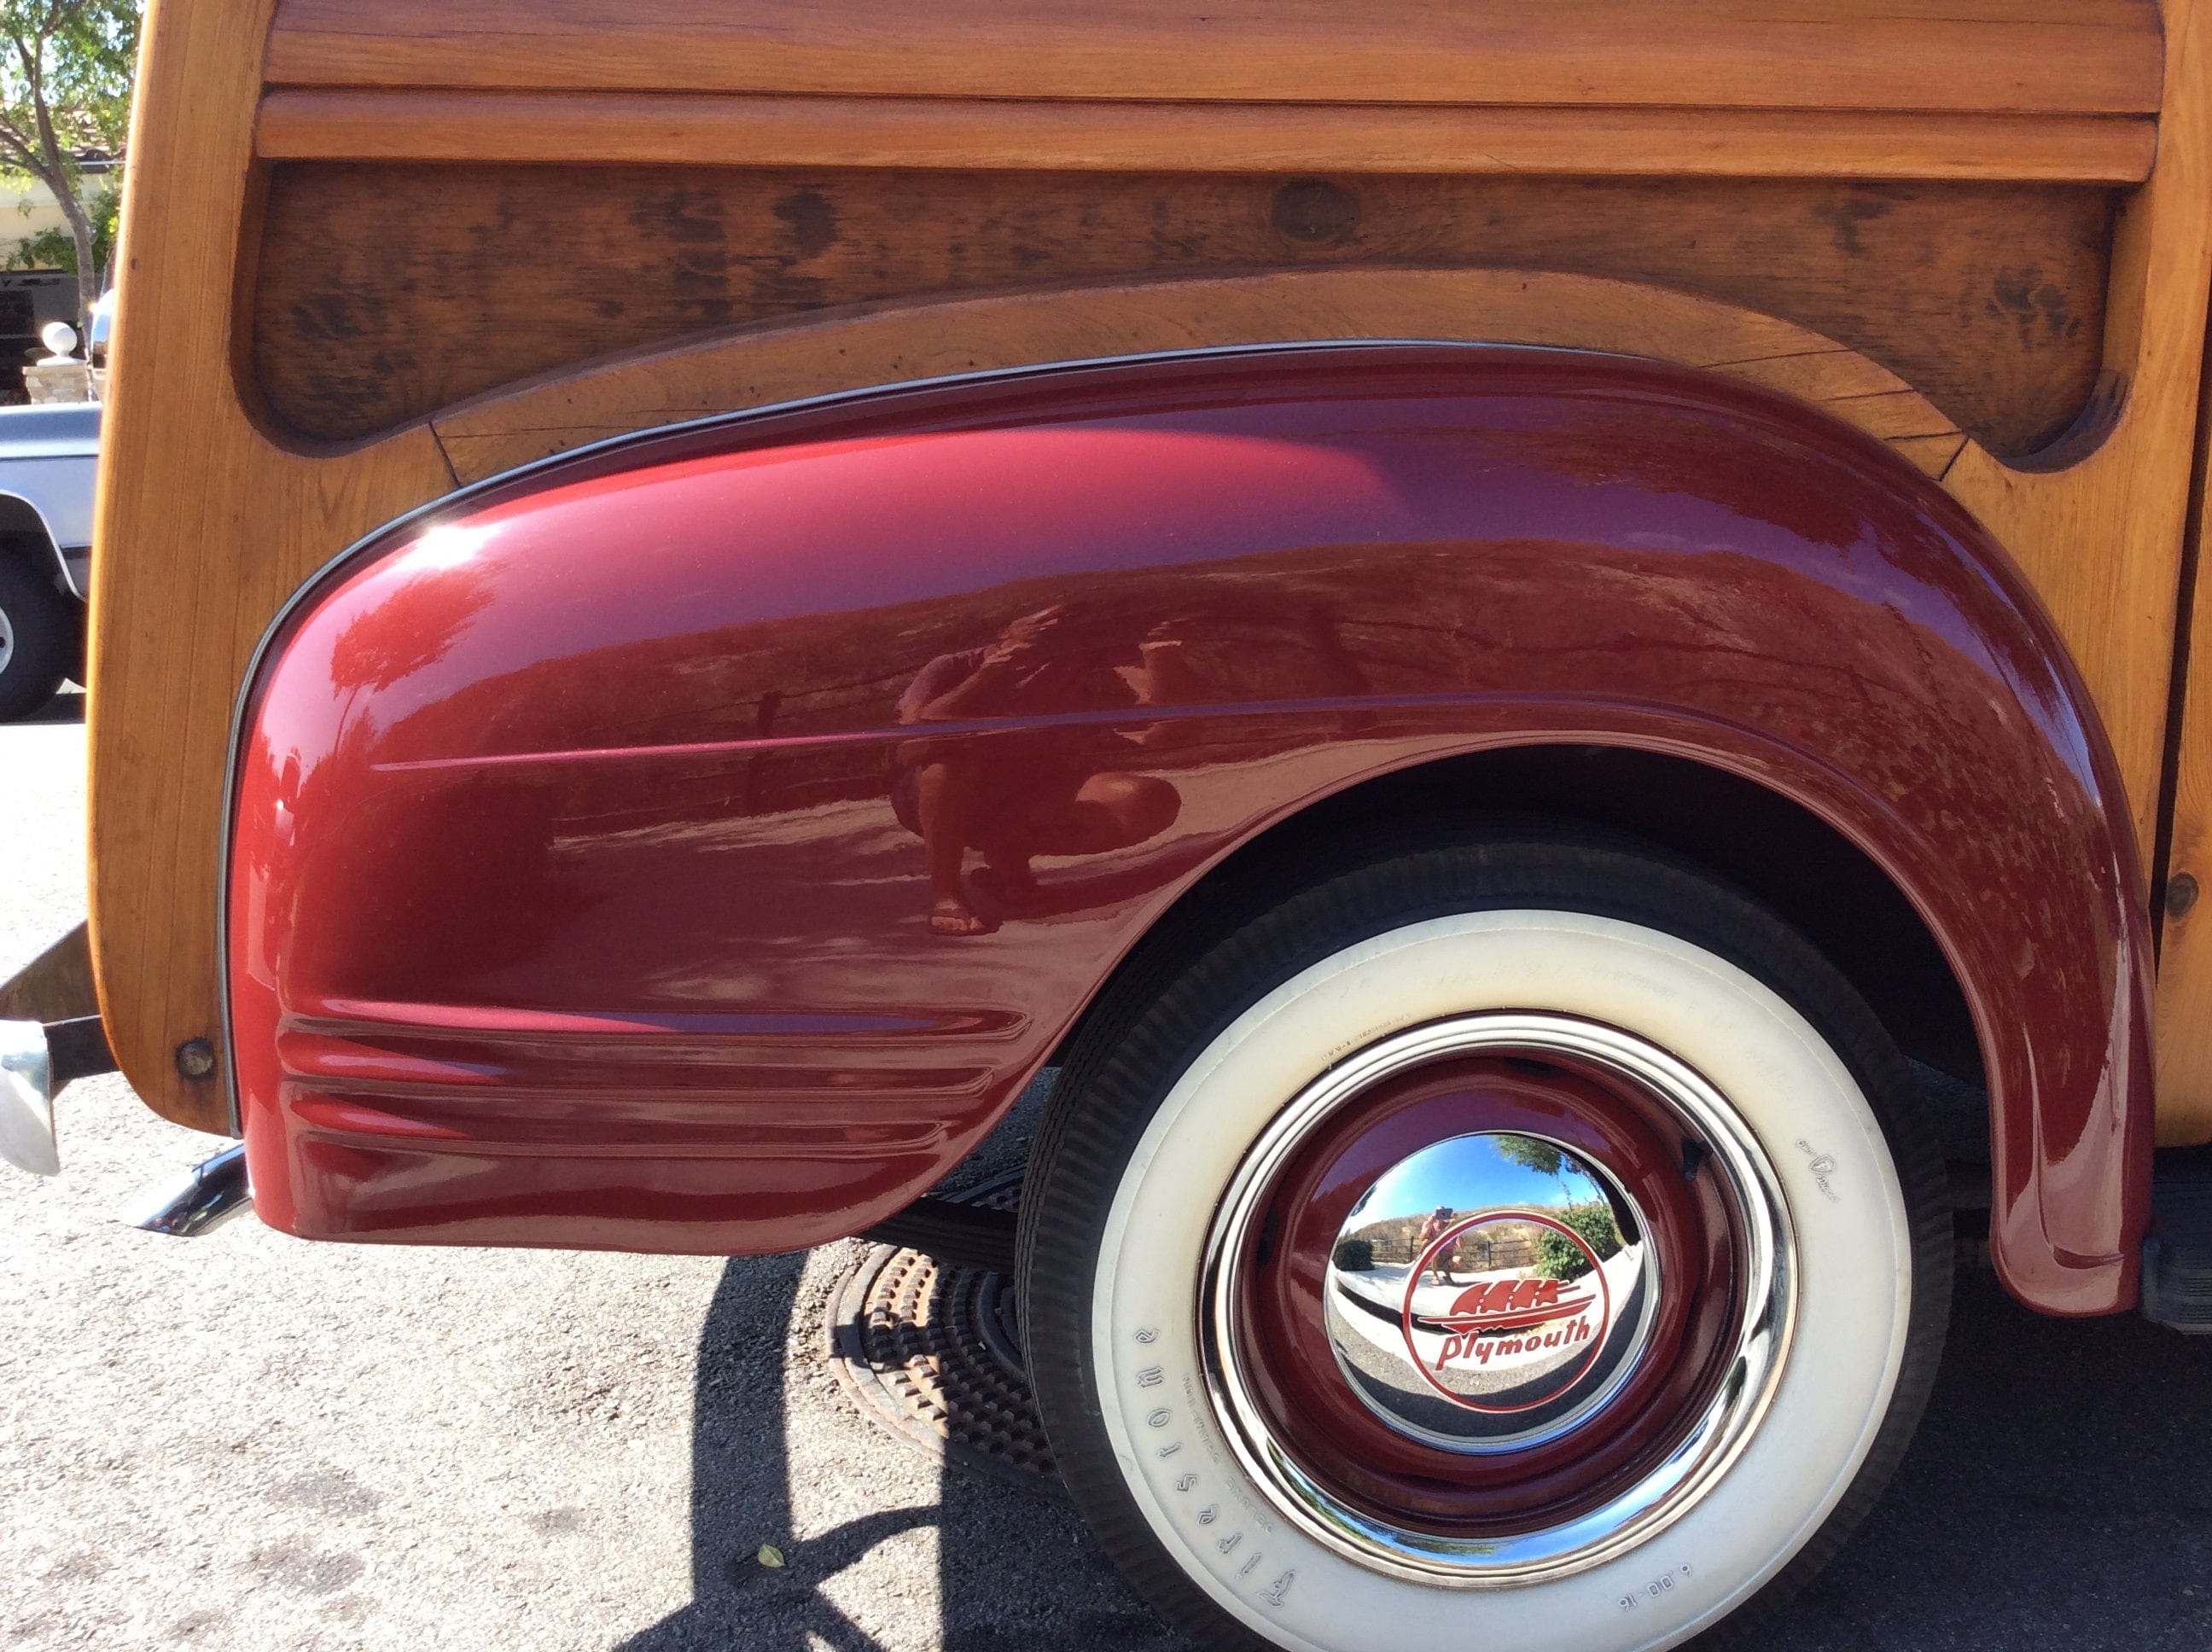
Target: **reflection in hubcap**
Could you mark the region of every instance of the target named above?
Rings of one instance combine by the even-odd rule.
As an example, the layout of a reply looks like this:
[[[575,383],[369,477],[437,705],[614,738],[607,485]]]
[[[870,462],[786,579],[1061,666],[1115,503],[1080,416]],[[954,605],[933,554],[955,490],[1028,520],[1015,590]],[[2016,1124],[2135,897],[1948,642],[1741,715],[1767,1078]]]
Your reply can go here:
[[[1215,1213],[1203,1265],[1200,1321],[1208,1394],[1231,1449],[1267,1500],[1311,1538],[1372,1570],[1457,1587],[1506,1587],[1579,1572],[1642,1542],[1694,1506],[1741,1452],[1778,1381],[1793,1321],[1796,1251],[1790,1214],[1771,1163],[1734,1105],[1692,1068],[1646,1040],[1602,1024],[1544,1012],[1492,1011],[1409,1029],[1342,1060],[1285,1106],[1247,1152]]]
[[[1565,1431],[1617,1391],[1644,1351],[1657,1308],[1657,1272],[1640,1216],[1625,1193],[1563,1144],[1526,1134],[1484,1132],[1433,1144],[1386,1172],[1353,1208],[1331,1252],[1324,1308],[1332,1351],[1355,1394],[1394,1429],[1449,1450],[1514,1449]]]

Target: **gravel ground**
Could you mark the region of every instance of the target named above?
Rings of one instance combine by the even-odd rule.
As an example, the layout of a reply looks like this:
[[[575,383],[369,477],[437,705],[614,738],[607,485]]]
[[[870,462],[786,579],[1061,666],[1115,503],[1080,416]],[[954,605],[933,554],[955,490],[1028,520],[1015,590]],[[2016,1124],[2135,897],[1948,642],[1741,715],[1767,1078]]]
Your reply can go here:
[[[137,1233],[112,1219],[129,1198],[206,1153],[210,1140],[154,1120],[113,1078],[78,1086],[63,1098],[63,1176],[47,1182],[0,1169],[0,1642],[17,1649],[326,1648],[928,1649],[1164,1649],[1176,1644],[1122,1587],[1058,1497],[946,1473],[860,1418],[819,1360],[823,1305],[858,1248],[753,1260],[315,1246],[283,1239],[246,1218],[191,1242]],[[2042,1648],[2203,1650],[2212,1637],[2212,1351],[2131,1320],[2060,1324],[2025,1314],[1978,1274],[1963,1280],[1947,1367],[1918,1444],[1869,1527],[1768,1644],[1780,1652]],[[45,723],[0,728],[0,976],[82,914],[82,732],[70,705]],[[781,1570],[757,1564],[764,1542],[787,1555]]]

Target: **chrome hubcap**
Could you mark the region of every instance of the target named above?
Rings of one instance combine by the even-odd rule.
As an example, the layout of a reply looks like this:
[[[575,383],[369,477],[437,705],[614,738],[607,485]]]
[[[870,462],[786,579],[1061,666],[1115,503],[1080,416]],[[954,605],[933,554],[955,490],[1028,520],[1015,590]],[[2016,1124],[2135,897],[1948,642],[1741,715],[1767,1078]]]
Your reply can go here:
[[[1372,1570],[1456,1587],[1506,1587],[1581,1571],[1640,1543],[1693,1507],[1742,1449],[1779,1376],[1793,1316],[1794,1238],[1778,1177],[1734,1107],[1700,1075],[1647,1040],[1572,1017],[1502,1011],[1455,1018],[1392,1036],[1343,1061],[1285,1106],[1246,1157],[1214,1218],[1206,1256],[1200,1327],[1210,1400],[1240,1461],[1275,1509],[1322,1543]],[[1461,1070],[1495,1079],[1401,1105],[1409,1088]]]
[[[0,673],[4,673],[12,662],[12,656],[15,650],[15,636],[11,619],[4,607],[0,607]]]
[[[1331,1349],[1353,1394],[1395,1430],[1448,1450],[1500,1452],[1562,1435],[1618,1390],[1646,1349],[1662,1288],[1640,1213],[1624,1191],[1564,1144],[1532,1135],[1487,1132],[1443,1140],[1401,1160],[1355,1207],[1332,1249],[1324,1307]]]

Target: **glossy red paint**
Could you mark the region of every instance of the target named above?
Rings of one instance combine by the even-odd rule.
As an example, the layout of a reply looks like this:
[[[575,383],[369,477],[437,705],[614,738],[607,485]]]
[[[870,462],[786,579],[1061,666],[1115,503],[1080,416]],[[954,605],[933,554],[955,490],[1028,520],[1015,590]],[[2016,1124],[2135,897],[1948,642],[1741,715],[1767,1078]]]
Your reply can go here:
[[[476,495],[357,556],[287,624],[255,686],[238,774],[229,916],[234,1068],[259,1208],[274,1224],[307,1236],[745,1252],[804,1246],[862,1228],[923,1192],[987,1132],[1128,949],[1194,880],[1265,828],[1364,780],[1476,749],[1559,742],[1633,746],[1692,757],[1771,787],[1830,821],[1885,869],[1925,918],[1960,978],[1978,1028],[1995,1106],[1994,1253],[2015,1293],[2055,1312],[2106,1311],[2130,1301],[2148,1188],[2148,920],[2117,779],[2094,714],[2053,629],[2002,553],[1962,512],[1878,445],[1796,404],[1654,364],[1562,353],[1417,347],[1271,352],[1076,369],[882,396],[625,446]]]

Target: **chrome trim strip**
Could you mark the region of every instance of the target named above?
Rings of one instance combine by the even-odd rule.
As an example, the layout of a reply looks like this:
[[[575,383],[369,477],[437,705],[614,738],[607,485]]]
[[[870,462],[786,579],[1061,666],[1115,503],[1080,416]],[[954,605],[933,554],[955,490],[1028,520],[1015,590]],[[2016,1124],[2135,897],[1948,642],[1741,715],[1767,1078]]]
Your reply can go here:
[[[1215,346],[1034,363],[858,387],[663,424],[588,443],[467,484],[402,514],[357,539],[316,570],[287,598],[258,639],[235,691],[227,755],[218,874],[216,926],[221,1059],[229,1130],[242,1135],[242,1121],[234,1072],[228,915],[238,765],[246,706],[273,642],[289,620],[322,586],[363,554],[409,528],[501,489],[623,449],[801,413],[974,384],[996,383],[1149,364],[1279,355],[1398,349],[1633,357],[1624,352],[1492,341],[1376,337],[1285,341]]]

